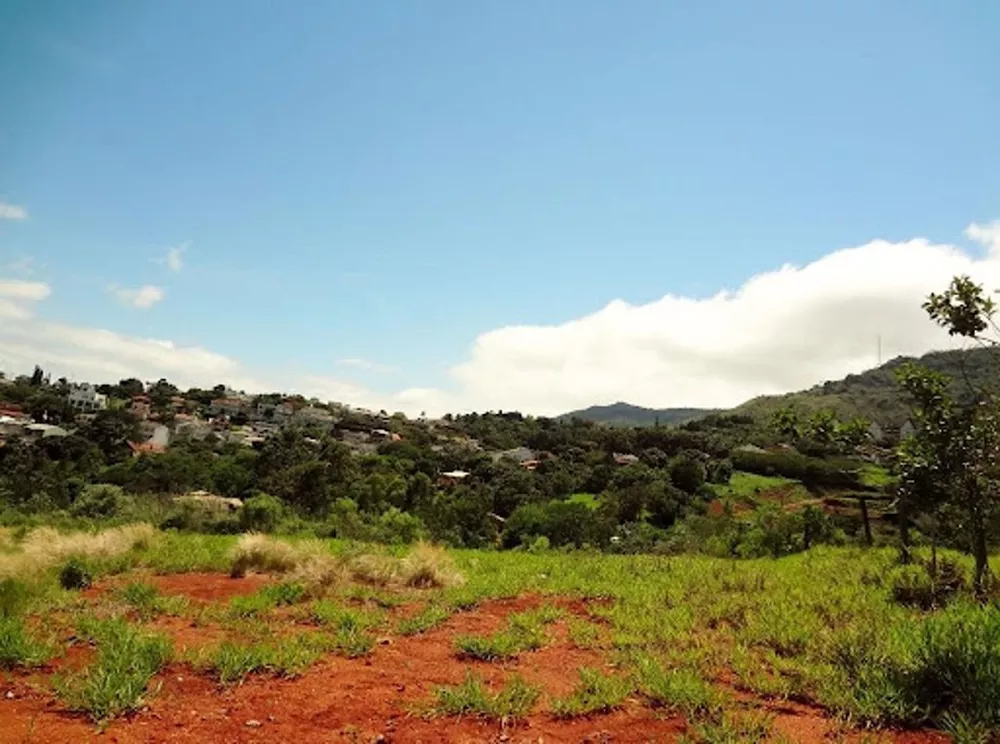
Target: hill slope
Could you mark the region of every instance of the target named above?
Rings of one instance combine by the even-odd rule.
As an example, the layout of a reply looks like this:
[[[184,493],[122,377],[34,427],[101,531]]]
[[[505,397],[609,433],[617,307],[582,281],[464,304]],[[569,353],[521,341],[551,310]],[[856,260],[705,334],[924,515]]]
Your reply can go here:
[[[558,416],[559,420],[568,421],[575,418],[613,426],[632,427],[636,426],[675,425],[704,417],[714,412],[715,409],[684,408],[650,409],[622,402],[618,402],[610,405],[594,406]]]
[[[749,414],[759,418],[770,416],[775,410],[791,404],[806,412],[824,408],[834,409],[841,418],[861,416],[889,427],[898,427],[909,418],[910,402],[895,378],[895,371],[907,361],[915,361],[931,369],[953,377],[953,394],[961,398],[965,379],[978,387],[996,387],[998,383],[998,367],[989,349],[969,349],[929,353],[917,359],[910,357],[898,357],[874,369],[839,380],[826,382],[807,390],[788,394],[755,398],[737,407],[733,412]]]

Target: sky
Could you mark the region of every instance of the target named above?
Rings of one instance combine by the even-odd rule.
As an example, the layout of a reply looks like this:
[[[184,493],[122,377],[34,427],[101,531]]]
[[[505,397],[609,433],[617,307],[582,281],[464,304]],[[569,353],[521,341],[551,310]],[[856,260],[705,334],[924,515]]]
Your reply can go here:
[[[960,272],[1000,285],[1000,45],[1000,5],[982,0],[844,0],[837,2],[602,0],[365,2],[361,0],[116,1],[6,0],[0,7],[0,368],[13,375],[39,364],[54,375],[96,382],[166,377],[181,386],[227,384],[249,391],[278,390],[407,413],[503,409],[545,415],[622,400],[643,406],[733,406],[752,396],[800,389],[876,365],[879,335],[884,359],[948,346],[920,309],[921,298]]]

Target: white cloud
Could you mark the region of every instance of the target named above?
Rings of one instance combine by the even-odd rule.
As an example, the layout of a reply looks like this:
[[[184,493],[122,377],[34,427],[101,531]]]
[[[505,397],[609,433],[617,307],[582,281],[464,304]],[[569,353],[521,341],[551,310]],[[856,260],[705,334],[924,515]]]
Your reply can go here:
[[[165,291],[160,287],[152,285],[145,285],[136,289],[120,288],[113,285],[110,290],[122,303],[138,309],[148,309],[163,300],[165,296]]]
[[[644,406],[731,406],[757,395],[800,389],[875,366],[877,336],[881,335],[883,359],[901,354],[916,355],[957,343],[929,321],[919,305],[928,292],[943,289],[954,274],[968,274],[988,288],[1000,287],[1000,254],[972,255],[955,246],[916,239],[898,244],[879,240],[833,252],[805,266],[786,266],[751,278],[738,288],[702,300],[670,295],[641,306],[617,300],[589,315],[557,325],[508,327],[487,331],[475,339],[467,359],[451,370],[447,387],[414,387],[386,395],[324,374],[288,376],[248,369],[236,360],[202,348],[177,346],[167,341],[132,338],[108,331],[37,321],[27,313],[27,305],[48,295],[46,284],[0,282],[0,299],[19,309],[20,319],[0,308],[0,366],[19,373],[39,364],[56,374],[106,381],[134,375],[144,379],[169,378],[183,386],[225,383],[248,391],[287,390],[364,407],[412,413],[500,409],[550,415],[597,403],[624,400]],[[966,235],[976,240],[989,240],[991,226],[969,226]],[[345,359],[342,366],[365,368],[365,360]]]
[[[180,245],[172,247],[166,252],[165,262],[169,270],[176,273],[180,272],[183,267],[183,253],[187,250],[188,242]]]
[[[966,237],[986,247],[990,254],[994,257],[1000,258],[1000,220],[984,224],[973,223],[968,226],[965,231]]]
[[[370,372],[385,373],[397,372],[398,368],[361,358],[342,358],[335,361],[340,366],[349,367]]]
[[[12,204],[0,200],[0,220],[5,220],[22,221],[28,219],[28,213],[25,207]]]

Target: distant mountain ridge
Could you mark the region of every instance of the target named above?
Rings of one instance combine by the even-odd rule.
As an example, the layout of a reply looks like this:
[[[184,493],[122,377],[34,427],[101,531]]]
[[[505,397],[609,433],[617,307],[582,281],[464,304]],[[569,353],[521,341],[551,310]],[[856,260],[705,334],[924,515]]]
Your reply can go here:
[[[717,409],[681,408],[651,409],[622,402],[617,402],[612,404],[593,406],[561,415],[557,419],[570,422],[573,418],[614,426],[629,427],[663,425],[676,425],[702,418],[712,413],[718,412]]]
[[[780,408],[791,405],[806,413],[825,408],[832,409],[843,419],[860,416],[888,427],[900,427],[910,417],[910,402],[895,377],[896,370],[906,362],[914,361],[924,366],[952,377],[953,394],[960,396],[966,381],[978,387],[1000,388],[997,359],[989,349],[974,349],[931,352],[920,357],[897,357],[876,368],[835,381],[824,382],[806,390],[779,395],[759,396],[725,412],[751,415],[759,419],[767,418]],[[657,421],[662,425],[677,425],[723,411],[719,409],[684,408],[650,409],[621,402],[610,405],[590,407],[559,416],[560,420],[582,419],[613,426],[653,426]]]

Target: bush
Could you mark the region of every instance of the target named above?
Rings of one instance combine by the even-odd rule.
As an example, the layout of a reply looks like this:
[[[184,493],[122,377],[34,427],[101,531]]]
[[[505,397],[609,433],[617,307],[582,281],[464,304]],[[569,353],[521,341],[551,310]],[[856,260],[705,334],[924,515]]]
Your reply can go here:
[[[72,556],[64,563],[59,572],[59,583],[64,589],[71,590],[78,590],[87,588],[92,584],[93,578],[93,571],[89,564],[83,559],[76,556]]]
[[[669,470],[671,483],[676,487],[689,494],[695,494],[706,481],[706,469],[704,464],[693,456],[684,454],[676,458],[671,462]]]
[[[952,560],[941,558],[935,567],[929,562],[916,565],[899,566],[893,571],[890,582],[893,599],[898,603],[926,610],[945,605],[957,594],[969,586],[965,573],[959,564]]]
[[[833,460],[808,457],[797,452],[756,452],[739,450],[731,455],[733,469],[769,476],[781,476],[802,481],[807,488],[820,487],[863,490],[863,485],[858,471],[859,463],[848,460]]]
[[[70,511],[73,516],[96,519],[103,519],[115,517],[121,515],[128,505],[129,500],[120,486],[109,484],[100,483],[85,486],[80,494],[70,507]]]
[[[278,525],[285,510],[284,506],[279,500],[267,493],[259,492],[252,496],[243,503],[243,507],[240,511],[240,527],[247,532],[273,532]]]

